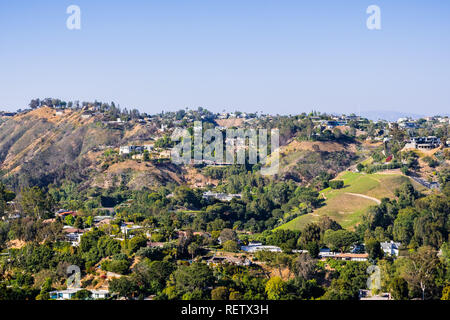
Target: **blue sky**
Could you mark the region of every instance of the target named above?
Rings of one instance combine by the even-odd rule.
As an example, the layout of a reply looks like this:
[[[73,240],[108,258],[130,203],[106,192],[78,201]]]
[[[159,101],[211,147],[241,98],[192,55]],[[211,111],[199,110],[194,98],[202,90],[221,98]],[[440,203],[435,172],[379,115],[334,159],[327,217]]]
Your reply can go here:
[[[134,108],[150,113],[203,106],[213,111],[261,111],[274,114],[295,114],[314,109],[326,112],[345,113],[373,110],[387,110],[425,114],[448,113],[450,102],[450,2],[434,0],[370,0],[271,1],[259,0],[183,0],[112,1],[94,0],[48,1],[0,0],[0,109],[13,110],[26,106],[31,98],[58,97],[67,100],[94,101],[114,101],[123,107]],[[368,30],[366,26],[366,8],[373,3],[381,8],[382,30]],[[66,8],[73,3],[81,8],[81,30],[68,30]]]

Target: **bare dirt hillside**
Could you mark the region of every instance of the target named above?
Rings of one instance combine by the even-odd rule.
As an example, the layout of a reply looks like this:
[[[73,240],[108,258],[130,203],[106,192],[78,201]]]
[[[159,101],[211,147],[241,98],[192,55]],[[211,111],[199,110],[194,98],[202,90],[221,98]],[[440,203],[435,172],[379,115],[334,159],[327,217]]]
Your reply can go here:
[[[156,126],[151,124],[144,125],[131,121],[119,126],[107,124],[102,114],[90,117],[82,117],[82,111],[66,110],[57,110],[47,107],[42,107],[31,111],[15,116],[0,124],[0,174],[14,186],[25,185],[33,185],[44,186],[65,179],[80,182],[105,180],[99,184],[107,185],[118,179],[113,176],[124,176],[131,187],[141,188],[146,185],[156,185],[168,182],[183,183],[184,181],[178,167],[167,165],[137,165],[135,161],[125,164],[125,169],[121,163],[105,171],[99,158],[107,148],[117,149],[121,145],[151,141],[155,139],[157,130]]]
[[[216,123],[220,126],[227,128],[234,127],[239,127],[243,124],[244,120],[240,118],[228,118],[230,119],[226,119],[216,120]]]

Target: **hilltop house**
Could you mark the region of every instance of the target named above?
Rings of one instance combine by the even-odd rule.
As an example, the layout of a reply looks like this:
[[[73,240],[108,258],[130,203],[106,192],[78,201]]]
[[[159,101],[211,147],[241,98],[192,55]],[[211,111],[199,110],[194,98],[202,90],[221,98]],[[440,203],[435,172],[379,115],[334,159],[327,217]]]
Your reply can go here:
[[[338,126],[343,126],[347,125],[347,121],[336,121],[332,120],[334,121],[325,121],[324,123],[327,129],[332,129]]]
[[[16,115],[18,113],[14,112],[10,112],[0,111],[0,117],[12,117]]]

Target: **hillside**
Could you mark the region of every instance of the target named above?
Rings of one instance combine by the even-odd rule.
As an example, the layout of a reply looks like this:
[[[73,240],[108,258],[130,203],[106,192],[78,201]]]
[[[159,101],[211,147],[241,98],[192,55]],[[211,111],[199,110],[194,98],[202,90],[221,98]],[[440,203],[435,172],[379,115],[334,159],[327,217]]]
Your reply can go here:
[[[308,183],[324,171],[335,175],[355,164],[359,154],[358,147],[358,143],[354,142],[320,141],[299,141],[295,139],[286,145],[280,147],[280,176],[286,178],[293,179],[299,182],[304,182]]]
[[[352,229],[358,224],[362,215],[369,207],[380,203],[381,198],[394,198],[394,191],[402,184],[408,180],[412,182],[415,188],[422,191],[424,188],[409,178],[399,173],[389,173],[363,174],[351,172],[343,172],[337,178],[344,180],[344,188],[335,190],[329,188],[325,189],[320,192],[325,201],[325,205],[317,209],[312,213],[298,217],[281,226],[280,229],[300,230],[309,223],[318,221],[321,216],[328,216],[339,223],[345,228]]]
[[[135,161],[117,164],[111,167],[105,166],[101,158],[106,150],[117,150],[122,145],[152,140],[156,137],[156,129],[154,124],[142,124],[132,121],[125,122],[119,125],[106,121],[103,114],[86,117],[82,117],[83,111],[66,110],[60,111],[47,107],[42,107],[23,114],[20,114],[0,124],[0,171],[3,177],[13,186],[17,187],[24,184],[44,186],[66,178],[76,182],[106,187],[111,186],[115,182],[124,182],[132,189],[139,189],[145,186],[157,186],[168,182],[179,183],[184,181],[183,175],[179,168],[173,165],[148,163],[146,166]]]

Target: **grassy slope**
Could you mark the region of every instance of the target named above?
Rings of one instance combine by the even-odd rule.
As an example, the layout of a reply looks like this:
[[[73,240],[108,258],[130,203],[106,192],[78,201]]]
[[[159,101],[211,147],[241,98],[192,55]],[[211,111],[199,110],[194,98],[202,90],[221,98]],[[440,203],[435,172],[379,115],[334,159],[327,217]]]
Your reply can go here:
[[[281,229],[301,230],[307,223],[318,221],[320,216],[328,216],[341,224],[344,228],[353,229],[358,223],[363,213],[371,206],[378,204],[373,200],[348,194],[349,193],[365,195],[381,200],[383,197],[394,198],[394,190],[403,183],[409,180],[409,178],[400,174],[363,174],[351,172],[344,172],[339,175],[338,179],[342,179],[345,183],[345,187],[338,190],[326,189],[320,192],[326,198],[325,205],[317,209],[312,213],[298,217],[279,227]],[[413,182],[414,186],[419,190],[423,190],[423,187]]]

